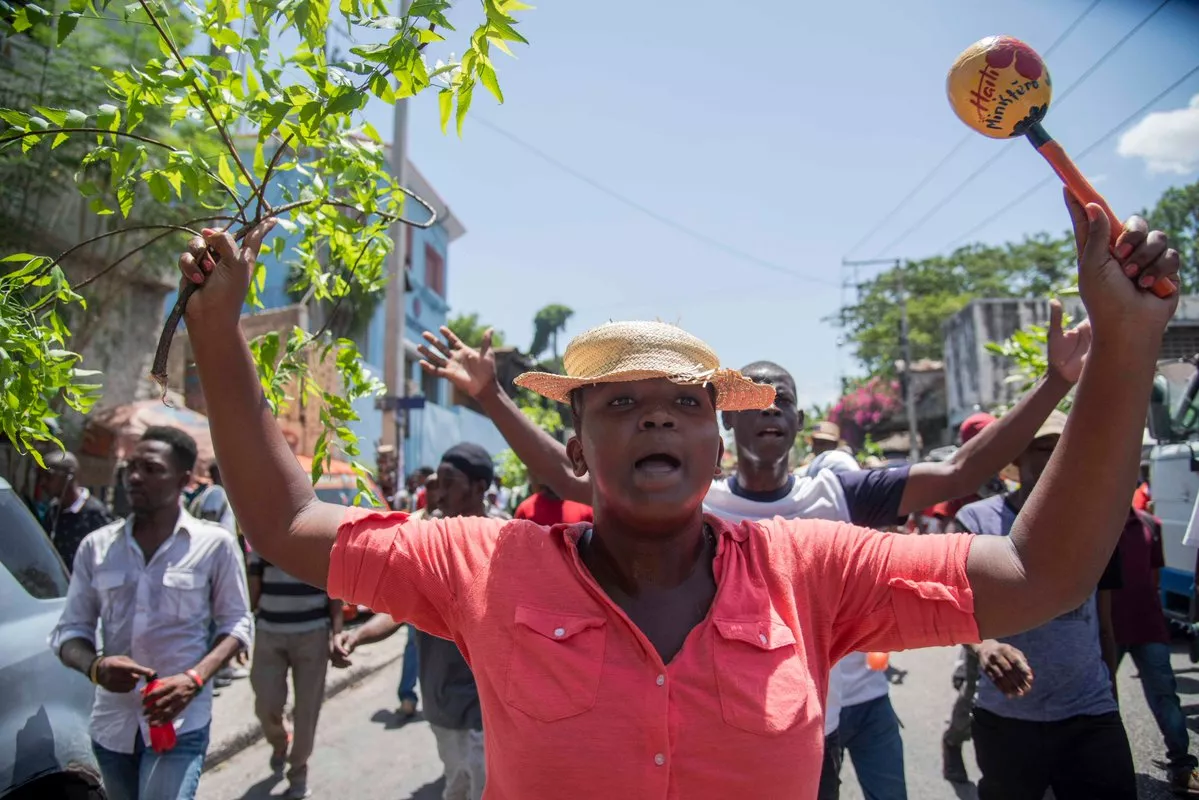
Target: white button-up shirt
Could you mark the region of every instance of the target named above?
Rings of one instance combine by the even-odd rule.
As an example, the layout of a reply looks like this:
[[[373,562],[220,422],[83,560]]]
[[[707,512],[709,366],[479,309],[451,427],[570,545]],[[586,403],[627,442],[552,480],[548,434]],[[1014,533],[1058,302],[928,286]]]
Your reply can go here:
[[[132,534],[132,520],[113,523],[89,534],[79,547],[63,613],[49,640],[55,653],[70,639],[83,638],[96,645],[98,623],[104,655],[126,655],[164,677],[179,674],[196,665],[212,648],[212,631],[233,636],[249,648],[254,634],[243,559],[234,537],[218,525],[197,520],[181,509],[175,530],[147,562]],[[149,736],[139,687],[129,693],[114,693],[97,686],[90,733],[98,744],[114,752],[133,753],[138,727],[147,743]],[[211,720],[212,689],[208,684],[174,721],[177,732],[184,733],[204,728]]]

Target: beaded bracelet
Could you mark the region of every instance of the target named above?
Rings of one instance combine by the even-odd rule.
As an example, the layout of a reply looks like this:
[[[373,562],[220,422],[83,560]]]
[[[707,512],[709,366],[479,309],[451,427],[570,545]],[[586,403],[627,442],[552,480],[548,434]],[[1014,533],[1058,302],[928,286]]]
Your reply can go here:
[[[188,669],[184,673],[194,681],[198,689],[203,689],[204,685],[204,681],[197,671],[194,669]]]

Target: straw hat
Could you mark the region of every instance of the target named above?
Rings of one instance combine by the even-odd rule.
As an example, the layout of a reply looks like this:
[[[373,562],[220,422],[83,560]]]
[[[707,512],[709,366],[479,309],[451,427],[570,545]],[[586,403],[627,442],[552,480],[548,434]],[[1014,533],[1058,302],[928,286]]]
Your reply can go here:
[[[572,340],[562,358],[566,376],[532,371],[521,375],[514,381],[517,385],[554,400],[567,403],[572,390],[588,385],[662,378],[684,385],[712,384],[716,391],[717,409],[729,411],[765,409],[770,406],[774,397],[774,387],[756,383],[735,370],[721,369],[716,355],[704,342],[675,326],[660,322],[633,321],[607,323],[584,333]]]

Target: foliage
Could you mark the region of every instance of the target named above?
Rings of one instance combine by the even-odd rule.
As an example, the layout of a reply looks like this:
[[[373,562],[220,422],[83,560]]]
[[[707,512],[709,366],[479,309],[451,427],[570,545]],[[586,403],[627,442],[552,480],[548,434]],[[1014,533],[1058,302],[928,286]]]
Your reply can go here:
[[[264,0],[182,0],[187,24],[162,0],[137,0],[123,8],[123,23],[153,30],[156,52],[133,59],[126,66],[96,68],[106,83],[109,100],[94,107],[0,109],[0,147],[36,158],[78,141],[88,145],[75,181],[94,212],[123,222],[100,239],[136,229],[195,236],[200,226],[222,223],[238,237],[268,217],[299,236],[288,255],[298,280],[316,303],[335,303],[354,288],[376,292],[384,284],[392,223],[403,220],[405,190],[389,173],[384,145],[377,130],[354,119],[372,97],[391,104],[431,88],[438,92],[443,131],[453,115],[460,134],[477,83],[503,102],[490,50],[526,40],[515,30],[513,13],[528,7],[516,0],[483,0],[484,19],[471,35],[461,60],[429,66],[424,50],[454,30],[447,18],[451,0],[415,0],[404,17],[391,16],[383,0],[302,0],[285,4]],[[254,353],[267,394],[292,382],[322,397],[322,456],[328,454],[334,436],[348,455],[356,454],[356,442],[345,422],[351,419],[350,402],[378,388],[362,374],[357,353],[348,341],[329,342],[323,330],[256,342]],[[58,397],[71,402],[73,377],[56,367],[69,332],[30,312],[37,280],[53,273],[58,261],[38,257],[6,276],[10,288],[1,296],[3,319],[22,320],[40,330],[28,340],[36,348],[24,364],[47,408]],[[0,33],[63,45],[83,20],[106,19],[106,6],[93,0],[71,0],[53,13],[33,4],[5,5]],[[0,427],[14,431],[16,445],[27,448],[49,435],[47,421],[27,413],[18,403],[0,406]],[[336,24],[352,36],[387,31],[388,41],[360,43],[350,49],[351,58],[330,60],[327,33]],[[335,357],[342,386],[317,388],[310,371],[310,349]],[[172,128],[198,127],[220,141],[220,148],[208,147],[206,137],[170,136],[152,125],[163,114]],[[176,222],[134,226],[135,215],[148,201],[170,212]],[[183,55],[181,31],[194,28],[212,40],[207,54]],[[272,180],[291,170],[301,177],[294,190],[281,183],[284,203],[266,201]],[[253,131],[245,159],[234,138],[239,128]],[[181,210],[190,203],[204,206],[206,219],[189,219]],[[261,268],[247,299],[254,305],[262,278]],[[276,256],[283,257],[284,238],[275,238]],[[156,367],[161,369],[166,347],[160,346]],[[11,377],[0,388],[9,393]],[[171,246],[180,250],[182,235]]]
[[[538,359],[548,348],[552,352],[554,360],[559,360],[558,334],[564,331],[567,323],[574,312],[569,307],[559,304],[550,304],[539,310],[534,316],[534,337],[529,349],[529,355]]]
[[[550,434],[556,436],[565,428],[556,404],[525,389],[521,389],[515,400],[521,411],[537,425]],[[528,469],[510,448],[502,452],[498,459],[498,472],[506,486],[513,487],[528,483]]]
[[[899,410],[901,406],[898,381],[875,376],[861,381],[846,394],[836,401],[828,413],[828,418],[840,427],[843,440],[856,450],[860,448],[868,435]]]
[[[950,255],[906,262],[902,268],[905,293],[908,301],[910,341],[913,361],[943,358],[943,323],[977,297],[1044,297],[1051,287],[1061,284],[1075,269],[1075,252],[1072,237],[1041,234],[1024,238],[1023,242],[994,246],[976,244],[960,248]],[[870,375],[896,376],[895,362],[902,360],[900,337],[901,306],[897,294],[899,276],[893,267],[861,285],[858,303],[842,309],[839,319],[846,329],[846,336]]]
[[[913,359],[943,359],[943,323],[975,298],[1048,297],[1056,288],[1060,294],[1077,292],[1065,286],[1077,281],[1073,237],[1069,233],[1056,237],[1043,233],[999,246],[975,244],[959,248],[950,255],[906,262],[903,275],[909,310],[910,336]],[[846,329],[846,335],[869,375],[895,376],[895,362],[902,359],[899,334],[901,308],[897,301],[898,275],[892,268],[861,284],[858,303],[842,308],[836,319]],[[1181,256],[1180,274],[1184,291],[1199,291],[1199,182],[1166,190],[1153,209],[1143,212],[1152,227],[1164,230]]]
[[[58,310],[58,303],[85,303],[71,289],[61,269],[56,266],[45,270],[48,259],[21,253],[5,258],[7,262],[25,262],[20,268],[0,274],[0,385],[3,389],[2,408],[10,410],[0,413],[0,430],[8,440],[27,448],[39,465],[45,466],[36,445],[46,442],[62,447],[50,423],[57,415],[49,404],[56,399],[80,413],[86,413],[94,403],[100,386],[83,382],[97,373],[79,368],[79,355],[64,349],[68,333]]]
[[[1169,188],[1163,194],[1154,208],[1144,214],[1151,227],[1163,230],[1168,234],[1173,247],[1178,250],[1181,257],[1180,274],[1183,291],[1193,293],[1199,290],[1199,181],[1186,186]]]
[[[1030,325],[1017,331],[1003,342],[986,342],[985,347],[988,352],[1006,359],[1012,366],[1004,382],[1017,384],[1021,394],[1032,388],[1048,371],[1047,347],[1048,341],[1048,326]],[[1072,405],[1073,391],[1059,403],[1058,408],[1067,413]],[[1063,315],[1063,328],[1068,329],[1072,323],[1069,315]],[[1004,413],[1007,407],[994,409],[994,413]]]
[[[473,348],[478,348],[482,342],[483,335],[490,326],[480,322],[478,313],[456,315],[447,321],[446,326],[467,345]],[[492,338],[492,346],[496,348],[503,347],[505,343],[505,337],[502,331],[494,330]]]

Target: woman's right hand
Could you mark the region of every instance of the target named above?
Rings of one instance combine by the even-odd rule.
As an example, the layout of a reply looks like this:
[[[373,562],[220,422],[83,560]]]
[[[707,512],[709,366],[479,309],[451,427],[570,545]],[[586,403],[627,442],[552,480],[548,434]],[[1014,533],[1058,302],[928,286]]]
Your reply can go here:
[[[187,302],[186,319],[189,326],[226,325],[237,326],[264,237],[274,228],[275,218],[268,218],[260,223],[247,234],[240,246],[230,233],[214,229],[202,229],[202,237],[192,238],[178,262],[184,285],[191,283],[199,286],[201,290],[194,293]]]

